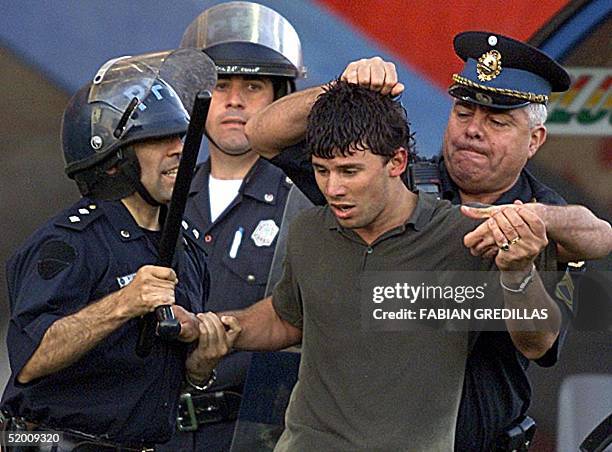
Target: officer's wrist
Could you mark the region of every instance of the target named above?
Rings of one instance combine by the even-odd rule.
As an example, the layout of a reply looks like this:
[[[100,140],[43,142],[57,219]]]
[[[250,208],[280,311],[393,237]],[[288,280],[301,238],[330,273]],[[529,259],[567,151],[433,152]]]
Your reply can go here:
[[[548,217],[549,206],[541,203],[532,202],[524,204],[525,208],[526,207],[538,216],[544,223],[547,228],[549,226]]]
[[[200,391],[204,391],[210,388],[215,382],[217,377],[215,368],[214,370],[213,368],[209,375],[203,378],[197,375],[192,375],[188,372],[185,373],[185,381],[189,389],[194,389]]]
[[[103,298],[100,302],[104,303],[110,308],[113,317],[117,320],[121,322],[127,321],[136,316],[131,312],[130,307],[131,305],[128,300],[124,300],[124,293],[122,288],[120,290],[112,293]]]
[[[504,271],[500,272],[500,286],[506,291],[513,293],[524,293],[529,285],[532,283],[534,278],[536,269],[534,264],[532,264],[527,270],[521,271]]]

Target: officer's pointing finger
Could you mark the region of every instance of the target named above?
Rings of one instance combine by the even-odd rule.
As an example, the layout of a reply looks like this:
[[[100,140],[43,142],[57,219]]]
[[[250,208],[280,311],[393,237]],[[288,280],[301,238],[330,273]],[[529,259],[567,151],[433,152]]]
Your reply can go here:
[[[461,212],[466,216],[473,219],[484,219],[489,218],[499,210],[499,208],[495,206],[481,207],[473,207],[465,205],[461,205]]]

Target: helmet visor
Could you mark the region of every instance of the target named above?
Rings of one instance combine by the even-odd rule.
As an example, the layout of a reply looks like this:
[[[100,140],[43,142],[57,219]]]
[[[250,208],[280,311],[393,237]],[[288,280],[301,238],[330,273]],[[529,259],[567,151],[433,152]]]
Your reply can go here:
[[[88,99],[89,104],[104,103],[106,108],[93,109],[91,124],[92,147],[102,152],[124,137],[139,121],[139,113],[146,111],[148,99],[161,100],[167,98],[190,112],[197,93],[204,90],[211,91],[216,83],[216,72],[214,64],[206,55],[194,49],[179,49],[170,51],[152,53],[131,57],[121,57],[109,61],[102,66],[94,78]],[[159,108],[160,115],[165,111]]]
[[[306,69],[303,65],[301,43],[297,32],[288,20],[272,9],[256,3],[241,1],[234,1],[213,6],[202,13],[189,25],[182,38],[181,47],[193,47],[208,50],[218,46],[223,49],[214,58],[220,72],[226,73],[275,75],[296,78],[305,77]],[[231,45],[249,44],[244,52],[235,49],[232,56]],[[253,49],[259,49],[269,51],[262,52],[259,58],[253,55]],[[278,67],[279,60],[287,62]],[[270,53],[278,55],[270,59]]]

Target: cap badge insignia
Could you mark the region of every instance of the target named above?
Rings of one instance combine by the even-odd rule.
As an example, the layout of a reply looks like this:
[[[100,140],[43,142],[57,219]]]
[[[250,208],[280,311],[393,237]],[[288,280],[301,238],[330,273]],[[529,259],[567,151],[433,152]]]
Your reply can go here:
[[[501,72],[502,67],[501,62],[501,55],[499,51],[495,50],[492,50],[485,53],[478,59],[477,68],[478,79],[481,81],[489,81],[495,79]]]

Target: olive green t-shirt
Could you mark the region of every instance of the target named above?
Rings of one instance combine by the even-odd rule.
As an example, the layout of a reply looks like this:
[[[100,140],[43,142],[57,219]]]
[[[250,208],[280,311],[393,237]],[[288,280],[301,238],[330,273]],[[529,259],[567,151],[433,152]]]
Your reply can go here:
[[[368,246],[354,231],[341,228],[327,206],[308,209],[295,219],[289,230],[288,247],[283,276],[273,292],[273,305],[279,316],[303,330],[302,353],[298,382],[292,394],[286,417],[286,428],[276,448],[280,451],[311,451],[360,450],[379,451],[451,451],[463,381],[467,349],[467,332],[424,331],[420,332],[361,330],[359,278],[364,271],[386,271],[477,270],[482,269],[480,259],[472,256],[462,242],[464,235],[479,223],[462,216],[458,208],[428,195],[420,194],[415,211],[404,225],[388,232]]]

